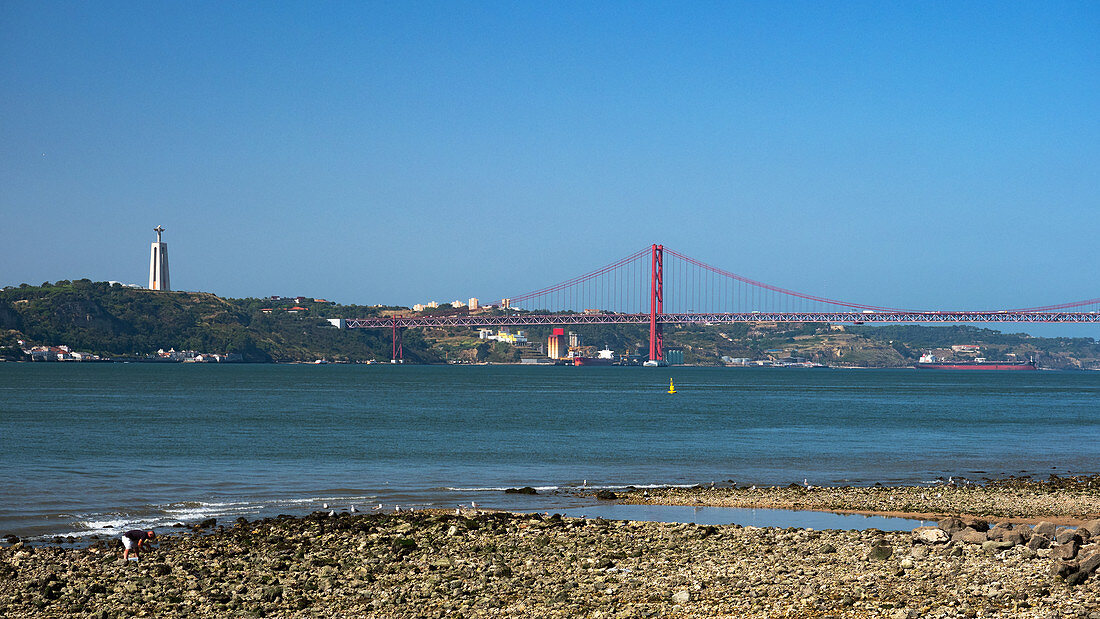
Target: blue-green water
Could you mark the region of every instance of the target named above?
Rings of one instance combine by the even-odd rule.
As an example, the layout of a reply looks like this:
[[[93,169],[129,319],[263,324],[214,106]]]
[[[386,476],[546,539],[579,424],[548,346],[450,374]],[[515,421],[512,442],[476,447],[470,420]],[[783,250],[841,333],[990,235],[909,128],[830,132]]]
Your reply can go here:
[[[1088,472],[1100,470],[1100,373],[681,368],[463,367],[296,365],[22,364],[0,364],[0,535],[108,531],[135,524],[163,525],[209,515],[228,517],[309,512],[327,503],[333,508],[453,506],[475,500],[480,506],[539,510],[582,506],[589,502],[567,494],[573,488],[736,482],[740,484],[813,484],[932,483],[938,478]],[[542,489],[537,497],[504,494],[501,489],[527,485]],[[665,394],[671,376],[679,393]]]

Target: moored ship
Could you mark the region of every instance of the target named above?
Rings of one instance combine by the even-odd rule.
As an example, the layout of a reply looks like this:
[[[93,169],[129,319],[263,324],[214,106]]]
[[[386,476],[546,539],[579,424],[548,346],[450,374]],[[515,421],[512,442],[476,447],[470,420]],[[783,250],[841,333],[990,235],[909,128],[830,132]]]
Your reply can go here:
[[[594,357],[573,357],[573,364],[576,366],[608,366],[613,365],[613,360]]]
[[[1016,362],[1005,361],[989,362],[982,358],[977,358],[971,361],[951,361],[941,360],[930,353],[921,356],[915,367],[919,369],[975,370],[1021,370],[1025,371],[1038,369],[1034,359]]]
[[[614,364],[614,353],[609,349],[605,349],[598,351],[598,357],[574,357],[573,362],[575,366],[609,366]]]

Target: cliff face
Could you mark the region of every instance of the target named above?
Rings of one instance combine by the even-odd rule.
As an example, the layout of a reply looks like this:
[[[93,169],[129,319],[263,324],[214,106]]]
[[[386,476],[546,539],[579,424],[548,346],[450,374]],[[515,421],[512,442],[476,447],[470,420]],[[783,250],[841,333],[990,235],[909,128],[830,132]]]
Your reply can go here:
[[[0,301],[0,329],[13,330],[21,330],[22,326],[22,322],[21,317],[7,301]]]

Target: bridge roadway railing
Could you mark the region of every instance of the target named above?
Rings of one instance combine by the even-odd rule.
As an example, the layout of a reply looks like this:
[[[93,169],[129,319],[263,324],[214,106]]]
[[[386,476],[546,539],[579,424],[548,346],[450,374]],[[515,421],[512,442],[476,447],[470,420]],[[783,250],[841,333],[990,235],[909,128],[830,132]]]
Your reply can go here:
[[[657,318],[663,324],[786,322],[845,323],[854,324],[881,323],[1100,323],[1100,312],[998,312],[942,311],[938,312],[833,312],[825,313],[801,312],[693,313],[665,313]],[[603,313],[595,314],[516,314],[473,316],[463,315],[447,316],[407,317],[402,316],[344,320],[347,328],[396,328],[521,326],[607,324],[649,324],[650,314]]]

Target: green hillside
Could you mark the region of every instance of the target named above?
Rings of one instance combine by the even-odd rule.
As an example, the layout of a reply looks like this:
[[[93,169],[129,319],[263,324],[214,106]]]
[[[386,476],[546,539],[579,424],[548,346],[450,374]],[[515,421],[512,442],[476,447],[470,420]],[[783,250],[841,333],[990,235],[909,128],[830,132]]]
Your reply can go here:
[[[308,310],[292,313],[285,309],[296,304],[255,299],[223,299],[208,293],[182,292],[157,292],[83,280],[39,286],[19,286],[0,291],[0,346],[12,347],[18,338],[35,345],[69,345],[72,349],[113,357],[142,358],[161,349],[192,350],[208,353],[238,353],[250,362],[331,360],[388,360],[392,351],[389,334],[371,330],[338,330],[322,318],[333,313],[363,317],[378,313],[382,308],[338,307],[325,303],[302,302]],[[405,357],[414,362],[433,362],[439,360],[414,331],[405,335]],[[277,310],[266,314],[261,310],[273,307]]]

